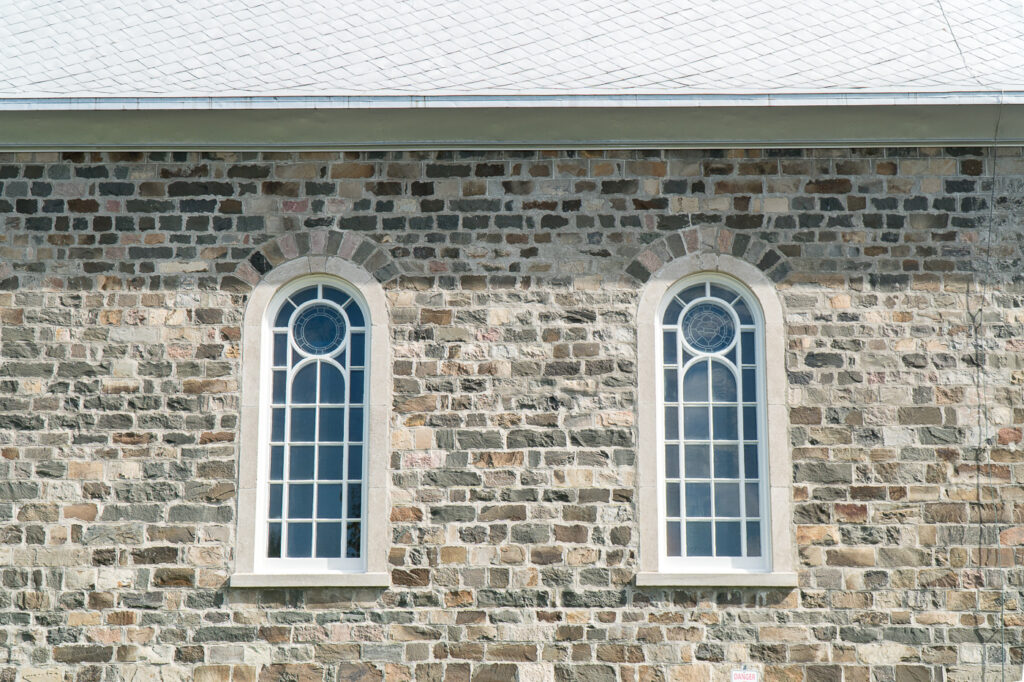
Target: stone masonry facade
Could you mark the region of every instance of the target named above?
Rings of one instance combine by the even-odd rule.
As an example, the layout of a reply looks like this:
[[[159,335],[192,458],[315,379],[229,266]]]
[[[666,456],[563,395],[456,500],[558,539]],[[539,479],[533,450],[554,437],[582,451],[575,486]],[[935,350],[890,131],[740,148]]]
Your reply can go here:
[[[1024,156],[1021,149],[904,148],[584,152],[278,153],[0,153],[0,682],[458,681],[720,682],[745,663],[771,682],[1004,682],[1021,676],[1024,567]],[[637,588],[636,448],[638,295],[651,273],[674,258],[697,252],[728,253],[757,266],[776,283],[784,306],[798,588]],[[241,321],[248,293],[264,274],[287,260],[311,254],[340,255],[371,272],[387,291],[393,348],[393,410],[389,462],[391,588],[229,589],[235,543],[240,367]]]

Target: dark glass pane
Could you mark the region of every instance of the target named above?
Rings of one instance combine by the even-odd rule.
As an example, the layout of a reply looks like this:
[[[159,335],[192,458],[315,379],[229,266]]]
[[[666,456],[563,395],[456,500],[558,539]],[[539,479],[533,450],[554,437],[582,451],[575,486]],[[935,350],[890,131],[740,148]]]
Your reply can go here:
[[[359,367],[364,366],[365,338],[365,334],[356,332],[351,334],[350,340],[351,356],[351,367]]]
[[[320,479],[337,480],[344,478],[343,467],[343,446],[320,446],[319,451],[318,476]]]
[[[665,446],[665,474],[667,479],[675,479],[679,478],[679,446],[674,444]]]
[[[752,402],[756,400],[756,378],[755,369],[751,368],[742,370],[743,392],[743,401],[748,402]]]
[[[695,351],[711,353],[723,351],[732,344],[736,333],[735,323],[729,312],[719,305],[708,302],[702,302],[694,305],[688,309],[683,318],[681,325],[683,336],[686,341]]]
[[[317,494],[317,518],[338,519],[342,518],[342,501],[343,487],[339,484],[319,484]]]
[[[722,517],[736,517],[740,516],[740,487],[738,483],[715,483],[715,516]]]
[[[664,372],[664,380],[665,402],[672,403],[678,402],[678,375],[676,369],[666,369]]]
[[[286,401],[286,371],[284,370],[273,371],[273,391],[272,402],[275,404],[284,404]]]
[[[738,429],[738,409],[734,406],[729,406],[725,407],[713,407],[714,425],[714,436],[716,440],[735,440],[739,438]]]
[[[716,478],[739,478],[739,449],[738,445],[715,445],[714,474]]]
[[[735,302],[733,306],[736,311],[741,323],[745,325],[754,323],[752,315],[746,303],[741,299]]]
[[[731,370],[720,362],[712,362],[711,389],[712,401],[719,402],[735,402],[737,399],[737,390],[735,378]]]
[[[665,331],[663,334],[663,359],[665,365],[675,365],[677,359],[676,336],[675,331]]]
[[[320,408],[321,419],[320,426],[320,440],[324,442],[339,442],[344,440],[344,408]]]
[[[287,335],[284,333],[279,333],[274,335],[273,365],[276,366],[282,367],[287,365],[287,351],[288,347],[287,342]]]
[[[761,557],[761,551],[760,522],[755,521],[747,523],[747,556],[752,557]]]
[[[347,294],[333,287],[324,285],[322,290],[323,292],[322,297],[336,303],[341,307],[343,307],[349,302],[350,298]]]
[[[707,517],[711,516],[711,488],[709,483],[691,483],[687,482],[685,486],[685,505],[687,517]]]
[[[284,440],[285,422],[285,408],[276,408],[272,410],[272,431],[271,440],[279,442]]]
[[[666,513],[668,518],[678,518],[680,515],[680,496],[679,483],[673,482],[666,483]]]
[[[361,308],[354,301],[344,310],[348,316],[351,325],[357,327],[361,327],[365,326],[364,316]]]
[[[731,363],[736,365],[736,347],[734,346],[726,353],[722,356]]]
[[[361,480],[362,476],[362,456],[363,450],[362,446],[350,446],[348,454],[348,480]]]
[[[349,415],[349,442],[361,442],[363,438],[363,408],[350,408]]]
[[[710,447],[707,445],[695,445],[687,444],[685,447],[685,478],[710,478],[710,460],[709,453]]]
[[[271,484],[269,492],[269,509],[268,518],[277,519],[281,518],[282,514],[282,507],[283,485],[279,484]]]
[[[316,556],[323,558],[341,558],[341,547],[342,523],[316,523]]]
[[[280,558],[281,554],[281,523],[269,523],[267,554],[268,558]]]
[[[669,406],[665,408],[665,438],[668,440],[678,440],[679,436],[678,419],[678,408],[674,406]]]
[[[348,490],[346,517],[350,519],[356,519],[361,518],[362,512],[362,483],[349,483]]]
[[[312,404],[316,402],[316,362],[305,366],[297,372],[293,378],[291,388],[292,392],[291,397],[292,404]]]
[[[679,315],[682,309],[682,305],[678,300],[674,298],[667,307],[663,319],[663,324],[668,325],[675,325],[678,321]]]
[[[288,516],[290,519],[301,518],[311,518],[313,510],[314,488],[313,484],[290,484],[288,487]]]
[[[302,442],[313,442],[315,439],[315,422],[316,408],[293,408],[291,411],[291,419],[290,440]]]
[[[350,404],[359,405],[364,402],[365,373],[361,370],[356,370],[351,372],[351,378],[352,384],[350,388],[349,400]]]
[[[710,287],[710,295],[713,297],[718,298],[730,303],[738,296],[733,292],[719,285],[712,284]]]
[[[745,461],[744,470],[744,476],[749,479],[759,477],[758,454],[758,448],[756,444],[744,444],[744,457]]]
[[[677,521],[672,521],[667,523],[667,556],[681,556],[681,524]]]
[[[715,538],[716,556],[735,557],[742,556],[742,551],[741,544],[742,540],[741,533],[741,525],[739,521],[730,521],[724,522],[720,521],[715,523]]]
[[[345,402],[345,391],[344,378],[341,372],[335,367],[327,362],[320,363],[320,403],[341,403]]]
[[[284,446],[271,446],[271,461],[270,478],[273,480],[280,480],[283,478],[284,462]]]
[[[347,324],[341,312],[331,306],[323,304],[316,304],[303,309],[295,318],[292,323],[294,341],[298,347],[308,354],[315,355],[321,355],[333,353],[341,346],[344,341]]]
[[[744,428],[744,439],[754,439],[758,438],[758,428],[757,411],[756,406],[744,406],[743,410]]]
[[[741,337],[742,353],[742,363],[746,365],[753,365],[755,362],[755,348],[754,332],[747,331],[742,333]]]
[[[347,525],[346,550],[346,558],[359,558],[360,554],[361,536],[361,524],[358,522],[349,522]]]
[[[684,347],[682,350],[682,356],[681,360],[679,364],[684,366],[692,360],[694,356],[687,351]]]
[[[746,517],[760,517],[759,496],[759,484],[755,482],[745,484],[745,506]]]
[[[290,480],[309,480],[314,478],[314,472],[315,450],[314,446],[291,446],[289,455],[289,476]]]
[[[712,545],[711,538],[712,526],[711,522],[687,522],[686,527],[686,552],[687,556],[712,556]]]
[[[295,309],[295,306],[290,302],[286,301],[282,306],[275,320],[275,327],[287,327],[289,318],[292,313]]]
[[[686,439],[703,440],[709,438],[709,424],[708,415],[709,411],[707,407],[684,407],[684,434]]]
[[[299,305],[313,299],[317,296],[317,286],[315,285],[301,290],[290,297],[293,302],[297,305]]]
[[[689,303],[697,298],[704,296],[706,291],[705,284],[701,284],[695,285],[688,288],[679,294],[677,297],[685,303]]]
[[[311,556],[312,552],[312,523],[288,523],[287,556],[291,558],[307,558]]]
[[[708,370],[706,361],[699,361],[688,369],[684,377],[684,387],[683,392],[685,401],[690,402],[706,402],[708,399]]]

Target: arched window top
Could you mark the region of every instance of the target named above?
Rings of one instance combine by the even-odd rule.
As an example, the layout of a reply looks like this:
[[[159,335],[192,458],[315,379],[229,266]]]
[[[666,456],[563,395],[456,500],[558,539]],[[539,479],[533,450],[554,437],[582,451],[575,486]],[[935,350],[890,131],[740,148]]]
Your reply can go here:
[[[310,272],[311,259],[302,259],[278,266],[254,290],[246,310],[242,348],[243,378],[239,502],[239,548],[233,586],[339,585],[364,586],[386,585],[386,480],[388,413],[390,405],[390,352],[385,299],[381,286],[360,268],[340,259],[327,257],[324,272]]]
[[[788,473],[784,412],[768,398],[783,395],[781,309],[772,284],[757,270],[730,257],[718,256],[710,263],[691,256],[671,263],[653,277],[642,294],[638,318],[639,389],[641,570],[637,584],[787,585],[795,583],[791,555]],[[775,508],[785,498],[784,508]]]

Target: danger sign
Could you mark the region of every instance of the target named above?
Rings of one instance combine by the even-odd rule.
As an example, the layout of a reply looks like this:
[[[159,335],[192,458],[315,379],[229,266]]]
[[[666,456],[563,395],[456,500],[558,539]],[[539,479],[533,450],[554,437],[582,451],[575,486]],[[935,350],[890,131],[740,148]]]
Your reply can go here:
[[[731,674],[731,682],[759,682],[758,672],[754,670],[733,670]]]

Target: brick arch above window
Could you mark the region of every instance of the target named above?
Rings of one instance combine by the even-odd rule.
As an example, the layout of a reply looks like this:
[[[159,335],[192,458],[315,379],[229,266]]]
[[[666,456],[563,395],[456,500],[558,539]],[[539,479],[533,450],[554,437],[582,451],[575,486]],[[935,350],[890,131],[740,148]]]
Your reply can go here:
[[[636,584],[643,586],[738,586],[791,587],[797,585],[792,522],[792,466],[788,438],[788,414],[786,405],[785,338],[783,307],[774,283],[762,269],[731,255],[708,252],[683,256],[661,264],[648,274],[640,298],[637,317],[638,333],[638,500],[640,568]],[[666,297],[677,283],[702,274],[724,276],[738,282],[754,296],[763,316],[765,374],[767,482],[770,508],[770,562],[768,571],[704,572],[682,572],[667,569],[659,544],[663,526],[659,504],[660,492],[659,458],[661,453],[657,411],[660,404],[657,379],[661,366],[658,352],[659,314]]]
[[[383,285],[364,268],[340,256],[318,256],[306,255],[279,262],[256,280],[251,289],[244,316],[241,344],[242,379],[239,451],[238,519],[235,570],[231,578],[232,587],[312,587],[321,586],[384,587],[390,585],[387,570],[388,534],[386,523],[388,516],[387,469],[389,460],[391,392],[391,358],[389,313]],[[369,318],[368,327],[372,340],[369,349],[369,371],[373,384],[368,400],[365,512],[367,541],[365,572],[273,573],[258,570],[261,547],[257,546],[259,468],[265,439],[267,411],[261,396],[267,389],[266,359],[269,340],[267,324],[274,300],[283,289],[304,278],[326,283],[333,280],[358,296]]]

